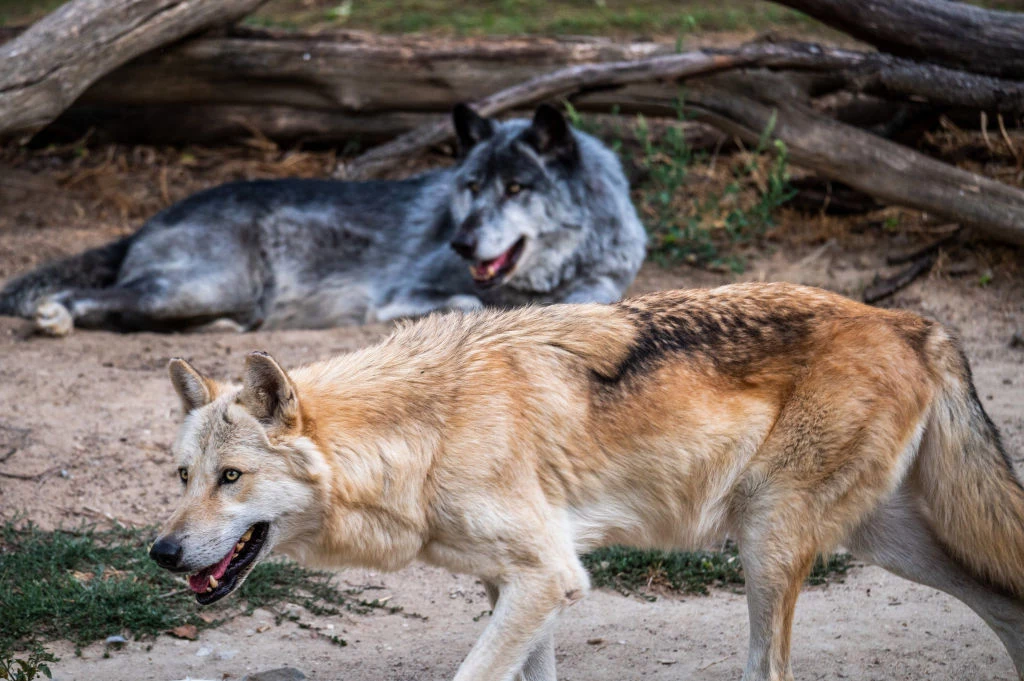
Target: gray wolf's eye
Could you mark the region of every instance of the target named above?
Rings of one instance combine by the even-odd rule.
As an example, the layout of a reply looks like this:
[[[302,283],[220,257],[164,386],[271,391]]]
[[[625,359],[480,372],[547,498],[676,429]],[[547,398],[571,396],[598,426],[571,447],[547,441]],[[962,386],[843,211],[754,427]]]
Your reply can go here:
[[[527,188],[518,183],[511,183],[506,186],[505,191],[506,196],[514,196],[526,190]]]
[[[480,184],[475,181],[471,181],[466,185],[466,189],[471,192],[474,196],[478,194],[480,190]]]
[[[226,469],[222,474],[221,480],[221,484],[228,484],[233,483],[238,480],[241,475],[241,472],[235,469]]]
[[[178,473],[179,477],[183,483],[187,484],[188,478],[188,472],[186,468],[182,467],[183,468],[179,468]]]

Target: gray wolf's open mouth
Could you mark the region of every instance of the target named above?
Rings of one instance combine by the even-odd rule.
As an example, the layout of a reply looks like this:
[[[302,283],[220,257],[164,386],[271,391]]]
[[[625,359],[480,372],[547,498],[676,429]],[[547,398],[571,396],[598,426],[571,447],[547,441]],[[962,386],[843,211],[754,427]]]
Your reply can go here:
[[[261,522],[252,526],[236,543],[223,559],[189,576],[188,581],[190,589],[195,593],[197,602],[202,605],[210,604],[222,598],[235,590],[254,565],[254,561],[265,545],[270,523]]]
[[[524,249],[526,237],[521,237],[507,250],[496,258],[489,260],[480,260],[470,265],[470,272],[476,284],[482,287],[490,287],[501,283],[511,275]]]

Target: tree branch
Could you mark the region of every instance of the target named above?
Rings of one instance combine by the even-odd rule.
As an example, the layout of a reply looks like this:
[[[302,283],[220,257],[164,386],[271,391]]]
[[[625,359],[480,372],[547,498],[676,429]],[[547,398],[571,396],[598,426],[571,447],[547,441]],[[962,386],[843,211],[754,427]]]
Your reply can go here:
[[[0,62],[4,67],[0,72],[0,135],[29,135],[53,120],[75,100],[95,80],[138,55],[214,25],[238,19],[262,4],[265,0],[73,0],[41,20],[16,38],[0,46]]]

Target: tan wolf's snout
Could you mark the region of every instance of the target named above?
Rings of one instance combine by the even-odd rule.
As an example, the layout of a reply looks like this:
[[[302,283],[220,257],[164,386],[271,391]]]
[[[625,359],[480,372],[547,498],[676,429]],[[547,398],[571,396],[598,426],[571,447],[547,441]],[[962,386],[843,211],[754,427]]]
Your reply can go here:
[[[744,284],[713,289],[653,293],[611,305],[567,305],[440,315],[403,325],[379,345],[286,372],[266,353],[249,355],[241,388],[215,383],[181,360],[171,362],[171,378],[187,412],[175,448],[183,494],[153,557],[183,566],[201,603],[225,596],[272,547],[310,565],[398,569],[417,559],[481,578],[493,605],[493,616],[455,676],[455,681],[555,681],[553,624],[589,587],[579,554],[610,544],[693,550],[730,538],[737,542],[746,580],[751,640],[743,681],[792,681],[789,659],[795,603],[816,556],[842,545],[902,577],[948,592],[975,610],[995,631],[1024,679],[1024,491],[974,390],[970,368],[957,342],[937,323],[906,312],[873,308],[818,289],[782,284]]]

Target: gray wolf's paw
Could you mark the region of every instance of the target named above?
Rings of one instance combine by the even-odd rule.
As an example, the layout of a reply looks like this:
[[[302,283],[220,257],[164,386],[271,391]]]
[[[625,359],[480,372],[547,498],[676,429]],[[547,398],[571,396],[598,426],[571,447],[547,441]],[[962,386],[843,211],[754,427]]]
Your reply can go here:
[[[226,318],[221,318],[197,327],[193,331],[199,333],[244,333],[247,328],[234,320]]]
[[[73,318],[69,310],[61,303],[53,299],[44,299],[37,306],[34,313],[34,320],[38,331],[43,334],[58,337],[68,336],[74,328]]]
[[[475,296],[467,294],[462,294],[449,297],[445,305],[446,309],[452,310],[469,311],[481,309],[484,307],[483,303]]]

